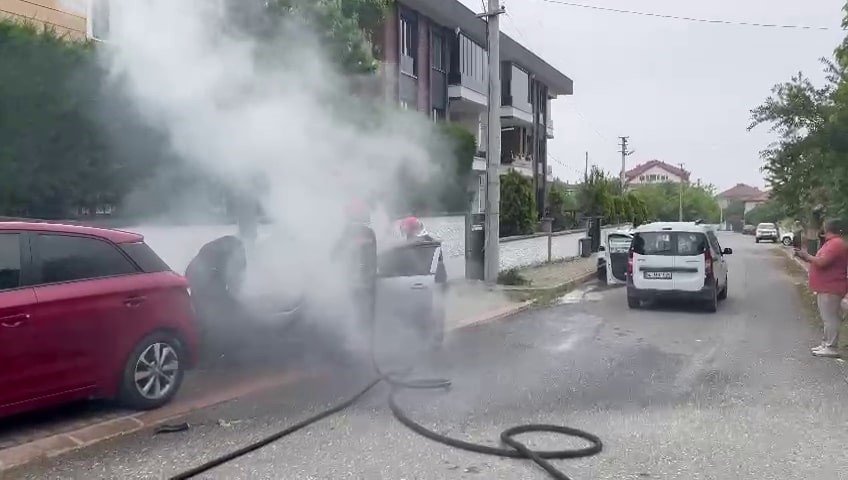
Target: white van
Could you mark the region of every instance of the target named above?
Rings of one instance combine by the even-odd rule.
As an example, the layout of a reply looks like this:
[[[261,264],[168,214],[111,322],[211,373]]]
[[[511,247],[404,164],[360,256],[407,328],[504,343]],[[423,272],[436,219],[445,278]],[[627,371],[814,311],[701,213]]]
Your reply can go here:
[[[700,302],[710,312],[716,311],[718,300],[726,299],[728,291],[728,270],[724,256],[732,253],[731,248],[722,249],[713,230],[700,224],[688,222],[664,222],[643,225],[634,230],[627,268],[627,295],[629,308],[638,308],[642,301],[670,298],[690,299]]]

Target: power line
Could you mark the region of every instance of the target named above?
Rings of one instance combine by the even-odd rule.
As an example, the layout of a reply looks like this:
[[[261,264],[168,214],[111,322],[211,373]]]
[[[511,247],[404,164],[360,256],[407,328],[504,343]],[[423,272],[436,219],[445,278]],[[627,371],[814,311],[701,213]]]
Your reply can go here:
[[[506,12],[506,17],[509,18],[510,22],[519,36],[525,44],[529,45],[530,42],[519,27],[517,22],[516,22],[514,17],[508,12]]]
[[[615,13],[626,14],[692,22],[698,23],[730,25],[770,28],[828,31],[833,29],[829,27],[804,25],[764,23],[726,20],[722,19],[711,19],[664,14],[621,9],[576,3],[560,0],[540,0],[547,3]]]
[[[603,140],[607,141],[612,139],[612,137],[607,136],[601,133],[594,125],[591,121],[572,105],[571,110],[575,112],[594,132],[597,136]]]

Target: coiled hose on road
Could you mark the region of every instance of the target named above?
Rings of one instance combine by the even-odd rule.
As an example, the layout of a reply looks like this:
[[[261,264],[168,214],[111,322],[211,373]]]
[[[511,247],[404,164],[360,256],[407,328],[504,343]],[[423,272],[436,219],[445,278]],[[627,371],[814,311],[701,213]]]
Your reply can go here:
[[[284,429],[229,453],[214,458],[202,464],[172,476],[170,480],[179,480],[188,479],[259,449],[332,415],[340,412],[354,404],[380,383],[386,382],[391,388],[388,398],[388,405],[395,418],[411,430],[434,441],[456,448],[472,452],[508,458],[528,459],[534,462],[548,473],[551,478],[558,480],[571,480],[568,476],[551,464],[548,460],[581,458],[595,455],[602,451],[603,446],[600,438],[593,434],[576,428],[549,424],[528,424],[515,426],[502,431],[499,440],[509,448],[501,448],[468,442],[443,435],[427,428],[411,419],[397,403],[397,393],[403,390],[414,389],[447,389],[452,385],[449,379],[400,379],[400,375],[408,374],[408,372],[383,373],[377,364],[372,347],[372,363],[377,376],[355,395],[336,405]],[[591,444],[584,448],[543,451],[533,450],[517,440],[515,436],[528,433],[551,433],[580,438],[587,441]]]

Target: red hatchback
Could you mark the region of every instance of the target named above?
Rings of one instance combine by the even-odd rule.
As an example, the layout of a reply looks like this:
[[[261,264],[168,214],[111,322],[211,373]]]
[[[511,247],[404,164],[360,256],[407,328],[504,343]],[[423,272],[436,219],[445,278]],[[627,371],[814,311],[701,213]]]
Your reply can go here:
[[[133,408],[146,409],[158,407],[169,401],[179,389],[185,371],[194,361],[198,340],[187,284],[183,277],[173,272],[144,242],[141,235],[122,231],[44,223],[0,222],[0,416],[91,398],[114,398]]]

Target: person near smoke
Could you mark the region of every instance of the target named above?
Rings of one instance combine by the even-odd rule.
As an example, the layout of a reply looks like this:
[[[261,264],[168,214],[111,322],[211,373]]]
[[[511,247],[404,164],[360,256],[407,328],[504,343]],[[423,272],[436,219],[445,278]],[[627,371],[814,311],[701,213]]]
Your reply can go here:
[[[245,247],[241,239],[235,236],[227,235],[216,239],[204,245],[187,267],[185,275],[191,289],[191,300],[200,322],[207,349],[218,354],[222,353],[234,334],[240,330],[239,326],[247,313],[238,300],[237,296],[241,288],[247,267]]]
[[[426,231],[424,224],[420,219],[414,216],[410,216],[400,220],[400,229],[401,233],[406,240],[410,242],[441,242],[436,238]],[[435,278],[436,282],[446,286],[447,279],[446,268],[444,264],[443,256],[440,249]]]
[[[346,205],[344,212],[344,224],[341,235],[332,252],[333,259],[342,263],[345,273],[351,276],[351,294],[361,319],[371,328],[373,324],[376,305],[377,247],[376,235],[370,225],[370,208],[367,203],[360,199],[355,198]]]

